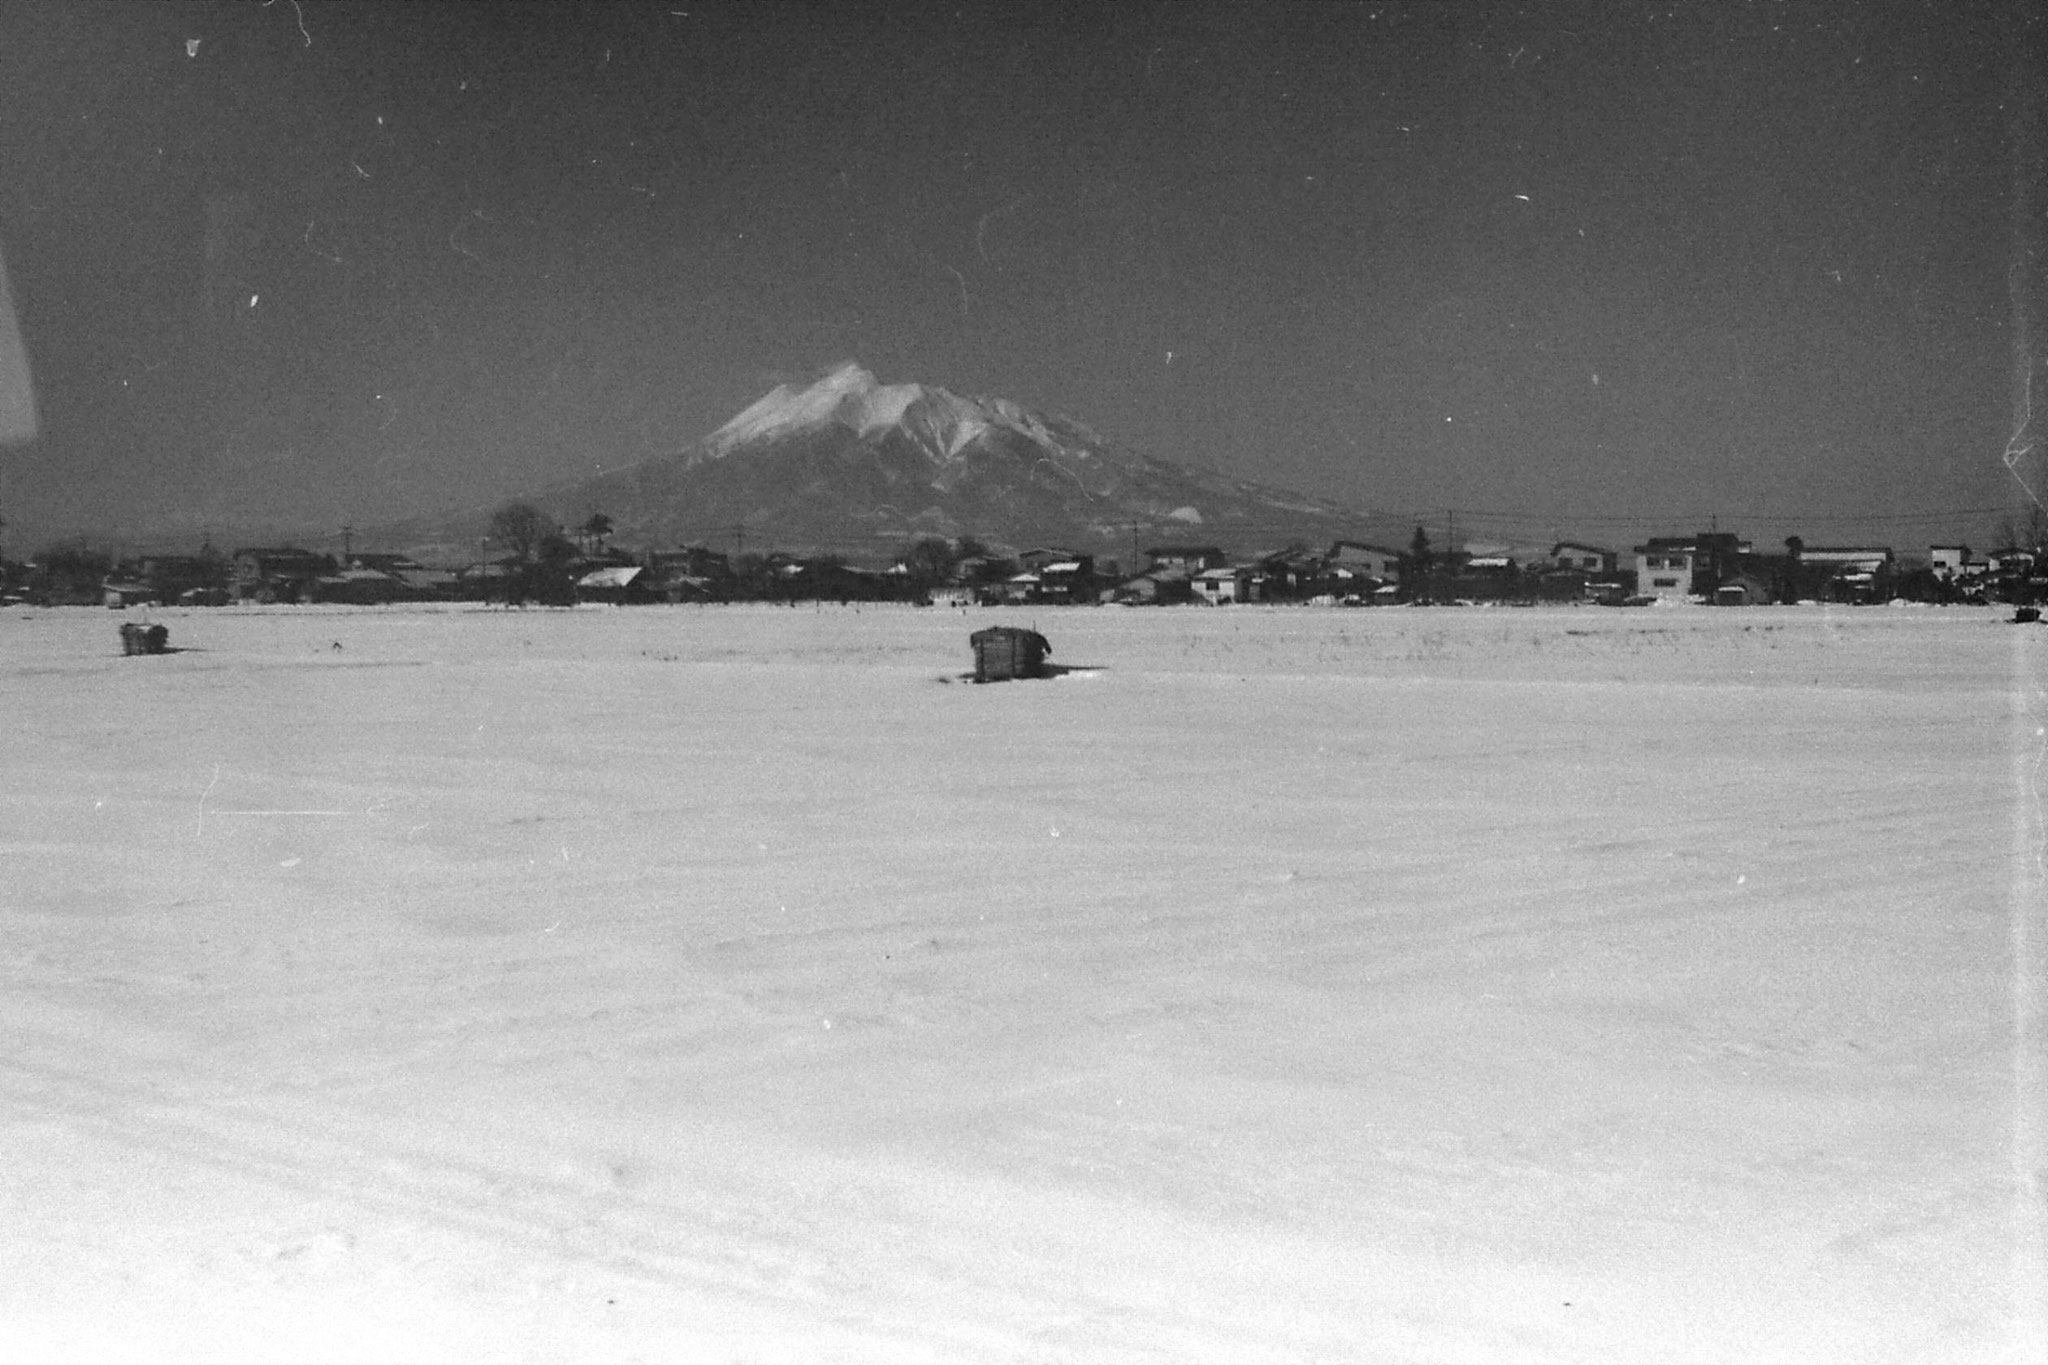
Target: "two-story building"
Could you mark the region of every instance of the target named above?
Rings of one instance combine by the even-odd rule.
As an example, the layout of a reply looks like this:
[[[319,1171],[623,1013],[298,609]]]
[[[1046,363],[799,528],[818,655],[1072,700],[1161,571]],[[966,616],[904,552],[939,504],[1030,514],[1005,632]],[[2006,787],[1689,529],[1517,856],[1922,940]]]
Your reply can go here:
[[[1296,545],[1261,556],[1255,569],[1264,600],[1295,600],[1324,590],[1326,564],[1323,556],[1304,546]]]
[[[1257,600],[1257,576],[1251,568],[1246,566],[1222,566],[1208,569],[1193,575],[1190,581],[1196,601],[1214,605],[1220,605]]]
[[[1404,554],[1396,549],[1372,543],[1346,540],[1339,540],[1333,544],[1325,557],[1326,566],[1331,571],[1345,570],[1351,574],[1384,582],[1396,579],[1400,575]]]
[[[1697,598],[1712,599],[1723,582],[1738,574],[1753,554],[1753,545],[1733,533],[1710,531],[1687,537],[1654,537],[1634,548],[1637,573],[1637,593],[1658,602],[1683,602]]]
[[[1953,581],[1966,577],[1972,562],[1970,547],[1965,544],[1930,545],[1929,565],[1933,573],[1942,580]]]
[[[1697,554],[1690,538],[1656,537],[1634,548],[1637,574],[1637,594],[1662,602],[1685,602],[1692,596]]]
[[[335,571],[336,566],[332,557],[293,547],[237,549],[232,558],[233,591],[236,599],[259,602],[296,601],[306,598],[314,581]]]
[[[728,598],[733,594],[736,581],[727,555],[703,546],[685,546],[676,550],[650,552],[645,557],[645,586],[669,602],[694,602]]]
[[[1148,549],[1144,552],[1149,562],[1151,573],[1166,570],[1177,570],[1185,574],[1194,575],[1211,568],[1222,566],[1227,560],[1221,547],[1209,546],[1162,546]]]

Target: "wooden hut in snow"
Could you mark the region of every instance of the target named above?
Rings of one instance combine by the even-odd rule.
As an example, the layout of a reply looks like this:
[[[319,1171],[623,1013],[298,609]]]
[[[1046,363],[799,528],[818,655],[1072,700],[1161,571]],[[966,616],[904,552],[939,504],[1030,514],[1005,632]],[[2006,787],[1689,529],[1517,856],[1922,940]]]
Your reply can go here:
[[[1050,645],[1043,636],[1029,629],[1006,626],[995,626],[976,631],[970,636],[975,662],[974,680],[978,683],[1043,676],[1044,660],[1051,652]]]
[[[168,629],[160,624],[146,624],[130,622],[121,624],[119,631],[123,654],[129,656],[167,653]]]

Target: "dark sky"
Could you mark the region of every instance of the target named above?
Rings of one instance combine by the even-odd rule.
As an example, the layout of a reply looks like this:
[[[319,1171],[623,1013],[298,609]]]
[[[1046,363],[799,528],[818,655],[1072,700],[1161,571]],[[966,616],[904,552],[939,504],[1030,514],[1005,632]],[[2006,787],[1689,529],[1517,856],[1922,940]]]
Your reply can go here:
[[[38,4],[0,10],[0,239],[35,380],[40,436],[0,451],[0,510],[8,548],[76,529],[367,525],[445,503],[480,503],[685,447],[773,385],[855,357],[887,381],[918,380],[1064,412],[1137,449],[1438,524],[1458,508],[1459,534],[1608,541],[1719,524],[1765,540],[1982,541],[2015,490],[1999,458],[2012,425],[2010,5],[1967,0],[1774,3],[895,5],[251,3]]]

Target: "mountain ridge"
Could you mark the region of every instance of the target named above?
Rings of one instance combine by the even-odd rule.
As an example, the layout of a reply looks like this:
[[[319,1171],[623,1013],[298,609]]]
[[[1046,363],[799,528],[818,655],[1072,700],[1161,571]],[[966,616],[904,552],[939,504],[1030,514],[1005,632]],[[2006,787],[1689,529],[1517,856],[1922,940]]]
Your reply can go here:
[[[886,384],[849,359],[806,386],[779,384],[684,452],[536,491],[525,499],[571,527],[602,511],[622,542],[649,546],[700,543],[886,558],[921,537],[973,537],[998,549],[1056,544],[1089,553],[1139,552],[1142,542],[1224,542],[1239,551],[1360,536],[1372,518],[1332,502],[1182,465],[1121,447],[1074,419],[1034,411],[1006,399],[968,396],[921,383]],[[476,508],[391,529],[414,542],[445,541],[472,547],[487,528],[490,510]]]

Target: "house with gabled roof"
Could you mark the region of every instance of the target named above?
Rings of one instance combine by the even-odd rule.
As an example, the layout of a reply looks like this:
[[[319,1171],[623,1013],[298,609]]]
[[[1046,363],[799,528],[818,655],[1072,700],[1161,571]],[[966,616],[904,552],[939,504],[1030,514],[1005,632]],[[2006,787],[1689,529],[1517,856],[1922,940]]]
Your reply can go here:
[[[1891,582],[1895,568],[1894,554],[1889,546],[1815,546],[1801,545],[1797,561],[1810,582],[1820,579],[1824,595],[1832,599],[1852,602],[1881,600],[1891,595]]]
[[[302,598],[311,601],[360,605],[384,604],[397,601],[407,595],[405,583],[396,575],[370,568],[343,568],[314,579],[302,586]]]
[[[1334,543],[1324,557],[1327,569],[1334,572],[1339,570],[1382,581],[1392,580],[1400,575],[1404,559],[1403,551],[1373,543],[1340,539]]]
[[[233,587],[236,598],[263,602],[299,600],[308,595],[309,586],[317,579],[335,571],[333,557],[292,547],[239,548],[232,557]]]
[[[1038,600],[1065,603],[1081,603],[1093,600],[1095,589],[1094,562],[1092,556],[1079,555],[1061,559],[1044,561],[1035,568],[1039,581]]]
[[[342,567],[346,569],[366,569],[393,575],[423,569],[423,565],[410,556],[402,553],[378,552],[364,552],[350,555]]]
[[[575,581],[576,600],[622,605],[655,601],[661,596],[655,589],[656,580],[642,564],[606,565],[586,571]]]
[[[1036,601],[1043,581],[1040,575],[1026,570],[1010,576],[991,586],[990,597],[995,601],[1016,604],[1022,604]]]
[[[1261,600],[1295,600],[1325,591],[1325,562],[1322,554],[1299,544],[1261,556],[1255,570]]]
[[[1144,552],[1149,562],[1151,571],[1174,569],[1193,575],[1224,564],[1227,557],[1219,546],[1162,546],[1148,549]]]
[[[1163,568],[1129,578],[1098,594],[1099,600],[1134,605],[1163,605],[1184,603],[1191,599],[1190,575],[1178,568]]]
[[[1846,573],[1874,574],[1895,561],[1891,547],[1819,546],[1802,545],[1799,555],[1801,562],[1808,565],[1830,565]]]
[[[1611,549],[1581,542],[1559,541],[1551,547],[1548,557],[1552,565],[1561,569],[1570,569],[1605,577],[1615,574],[1618,562],[1618,553]]]
[[[1092,558],[1067,549],[1055,547],[1035,547],[1021,552],[1016,559],[1021,569],[1032,571],[1043,571],[1050,565],[1080,562],[1092,564]]]

